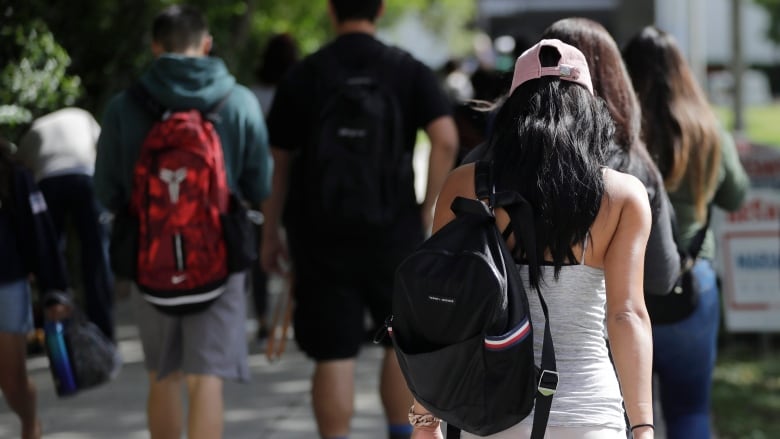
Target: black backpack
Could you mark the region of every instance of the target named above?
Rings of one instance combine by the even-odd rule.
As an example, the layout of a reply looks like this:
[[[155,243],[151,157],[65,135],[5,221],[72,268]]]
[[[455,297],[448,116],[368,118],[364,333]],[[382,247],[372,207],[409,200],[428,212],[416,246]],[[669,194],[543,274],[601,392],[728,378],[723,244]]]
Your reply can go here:
[[[532,438],[541,439],[545,432],[551,404],[558,380],[553,343],[547,319],[547,308],[540,291],[536,289],[546,318],[541,368],[535,366],[532,329],[526,292],[517,267],[504,239],[513,231],[521,249],[536,249],[531,205],[517,192],[494,192],[490,162],[476,162],[475,187],[478,198],[489,201],[487,206],[481,201],[457,197],[450,206],[457,217],[438,231],[401,263],[396,272],[392,310],[393,314],[386,323],[405,379],[415,398],[435,415],[448,423],[448,439],[459,437],[460,429],[481,436],[493,434],[513,426],[528,416],[536,405]],[[510,214],[511,224],[503,234],[496,227],[493,208],[503,207]],[[535,251],[527,251],[527,257],[533,266],[536,262]]]
[[[314,129],[311,148],[303,152],[303,187],[307,218],[316,220],[315,227],[330,233],[355,235],[380,230],[393,224],[402,208],[414,204],[414,193],[411,151],[405,151],[403,137],[403,122],[400,105],[394,93],[388,88],[387,83],[400,69],[396,68],[406,55],[398,49],[387,47],[378,58],[357,71],[349,69],[340,62],[338,53],[328,49],[313,59],[315,70],[322,79],[320,95],[324,96]]]

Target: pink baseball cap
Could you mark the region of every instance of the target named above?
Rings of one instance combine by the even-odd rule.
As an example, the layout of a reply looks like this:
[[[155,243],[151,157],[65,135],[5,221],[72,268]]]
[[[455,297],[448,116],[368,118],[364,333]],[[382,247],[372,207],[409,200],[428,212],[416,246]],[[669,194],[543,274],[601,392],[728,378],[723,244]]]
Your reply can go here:
[[[580,50],[557,39],[544,39],[526,51],[517,58],[512,82],[510,90],[510,94],[521,84],[527,81],[545,76],[555,76],[561,79],[577,83],[585,87],[593,95],[593,90],[588,65],[584,55]],[[539,56],[542,47],[553,47],[559,52],[560,58],[558,66],[542,67]]]

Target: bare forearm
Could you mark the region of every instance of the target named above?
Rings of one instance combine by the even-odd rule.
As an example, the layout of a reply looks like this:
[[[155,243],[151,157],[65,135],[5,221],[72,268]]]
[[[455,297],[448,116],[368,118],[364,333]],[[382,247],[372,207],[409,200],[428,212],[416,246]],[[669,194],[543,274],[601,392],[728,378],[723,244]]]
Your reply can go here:
[[[286,199],[289,174],[290,153],[286,151],[278,149],[272,149],[273,156],[275,165],[272,180],[272,190],[270,195],[262,204],[262,209],[265,219],[264,228],[274,230],[280,228],[282,210]]]
[[[642,310],[616,313],[608,317],[608,329],[614,362],[616,367],[629,419],[632,425],[649,423],[653,423],[652,392],[652,336],[650,324],[646,311]]]
[[[431,123],[426,131],[431,142],[431,150],[429,160],[427,186],[425,197],[423,204],[423,208],[428,209],[432,209],[447,176],[454,166],[457,153],[457,132],[454,123],[450,117],[443,117]]]

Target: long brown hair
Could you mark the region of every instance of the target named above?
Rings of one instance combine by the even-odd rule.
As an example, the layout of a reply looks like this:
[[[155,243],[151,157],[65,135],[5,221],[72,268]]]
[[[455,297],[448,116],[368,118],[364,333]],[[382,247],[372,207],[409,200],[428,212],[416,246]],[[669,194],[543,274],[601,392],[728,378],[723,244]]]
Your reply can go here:
[[[642,135],[663,176],[667,190],[673,191],[679,188],[682,181],[687,178],[694,204],[697,219],[702,222],[706,216],[708,201],[717,179],[720,166],[720,128],[714,113],[672,36],[654,27],[650,26],[645,28],[630,40],[622,53],[642,107]]]
[[[595,94],[604,100],[615,125],[614,142],[618,148],[607,155],[605,164],[613,169],[637,176],[646,186],[657,187],[661,184],[657,169],[640,136],[641,126],[641,109],[628,72],[623,62],[620,50],[610,33],[599,23],[587,18],[574,17],[559,20],[550,25],[543,33],[543,38],[555,38],[579,48],[587,59]]]

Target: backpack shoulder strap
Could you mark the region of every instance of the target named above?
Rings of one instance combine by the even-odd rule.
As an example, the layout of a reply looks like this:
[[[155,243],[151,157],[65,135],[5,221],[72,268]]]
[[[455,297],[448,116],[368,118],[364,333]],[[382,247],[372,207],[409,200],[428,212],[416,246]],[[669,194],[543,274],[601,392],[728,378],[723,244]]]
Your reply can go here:
[[[705,223],[697,232],[690,243],[688,250],[688,254],[692,259],[696,259],[702,248],[711,220],[713,208],[711,202],[708,206],[707,217]]]
[[[475,193],[478,199],[483,200],[487,200],[490,207],[493,208],[495,203],[492,172],[492,162],[479,160],[475,164],[475,178],[474,182],[475,186]]]
[[[491,161],[477,161],[475,165],[475,192],[480,199],[488,198],[490,208],[500,207],[506,210],[510,218],[510,223],[503,233],[505,239],[510,234],[514,233],[518,246],[525,249],[529,263],[535,267],[537,263],[536,240],[533,209],[530,203],[520,194],[514,191],[503,191],[496,193]],[[540,368],[540,372],[535,399],[535,409],[531,439],[543,439],[550,413],[553,396],[557,390],[558,376],[553,339],[551,333],[548,308],[541,292],[537,286],[536,290],[545,319],[545,325]],[[451,432],[455,438],[460,437],[458,432],[448,426],[448,437]],[[535,277],[534,270],[529,270],[530,275]]]
[[[233,88],[232,88],[210,108],[203,113],[203,117],[215,124],[221,122],[221,117],[219,113],[224,107],[226,103],[232,94]]]
[[[169,110],[155,99],[149,91],[140,81],[136,81],[128,90],[129,95],[135,99],[155,120],[164,120],[169,112]]]
[[[670,217],[672,229],[672,233],[679,253],[686,261],[681,261],[685,264],[692,263],[698,256],[700,252],[708,230],[710,225],[713,208],[711,202],[708,206],[707,217],[705,223],[696,233],[690,242],[689,246],[686,250],[680,246],[679,239],[679,227],[677,223],[675,210],[670,208]]]
[[[128,93],[138,101],[148,113],[152,115],[157,120],[165,120],[170,114],[172,110],[159,103],[144,85],[140,81],[136,81],[128,90]],[[221,119],[219,113],[231,95],[233,87],[211,107],[202,113],[204,118],[214,123],[218,123]]]
[[[544,439],[553,397],[557,389],[558,381],[558,376],[554,345],[551,333],[548,307],[539,287],[535,288],[545,319],[544,335],[542,347],[538,386],[535,398],[535,407],[531,439]],[[529,202],[517,192],[502,192],[496,195],[496,206],[504,208],[509,215],[513,232],[519,247],[525,250],[530,267],[536,267],[540,263],[537,256],[533,209]],[[535,279],[538,275],[535,270],[529,268],[529,276],[534,280],[531,284],[539,285],[540,279]]]

